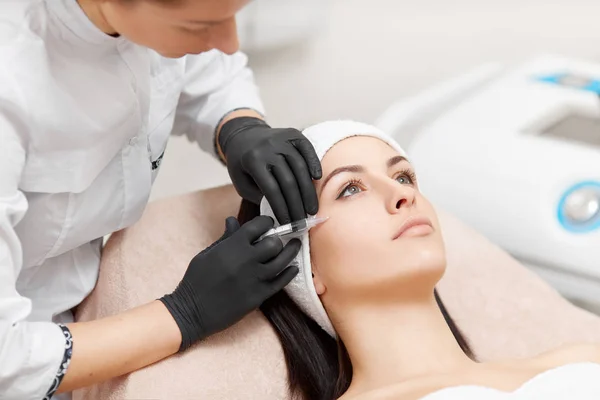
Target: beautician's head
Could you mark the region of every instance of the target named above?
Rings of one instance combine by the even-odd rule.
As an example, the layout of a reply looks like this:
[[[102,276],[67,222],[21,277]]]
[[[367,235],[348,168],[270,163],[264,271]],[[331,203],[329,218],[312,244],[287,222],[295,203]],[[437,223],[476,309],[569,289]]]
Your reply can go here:
[[[167,57],[177,58],[189,54],[195,54],[216,49],[228,54],[236,52],[239,46],[236,28],[235,16],[250,0],[79,0],[82,7],[92,19],[99,19],[110,33],[117,33],[140,45],[150,48]]]
[[[323,179],[315,182],[319,199],[319,215],[328,216],[330,220],[310,232],[310,254],[315,287],[333,322],[337,304],[359,303],[393,301],[431,296],[435,286],[443,274],[446,265],[444,244],[436,214],[432,206],[420,192],[415,172],[409,161],[389,145],[378,138],[365,136],[354,136],[338,142],[322,158]],[[418,224],[410,229],[406,229],[413,224]]]

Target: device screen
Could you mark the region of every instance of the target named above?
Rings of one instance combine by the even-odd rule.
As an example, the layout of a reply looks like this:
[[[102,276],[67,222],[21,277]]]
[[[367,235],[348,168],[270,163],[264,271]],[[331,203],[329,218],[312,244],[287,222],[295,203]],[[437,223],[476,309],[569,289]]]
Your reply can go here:
[[[588,144],[594,145],[600,147],[600,119],[588,116],[573,114],[571,114],[554,124],[546,128],[541,134]]]

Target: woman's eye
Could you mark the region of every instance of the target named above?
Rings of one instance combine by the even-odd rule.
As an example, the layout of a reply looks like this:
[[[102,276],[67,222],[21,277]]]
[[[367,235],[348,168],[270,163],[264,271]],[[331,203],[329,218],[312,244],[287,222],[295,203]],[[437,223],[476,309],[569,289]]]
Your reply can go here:
[[[402,173],[395,179],[401,184],[414,184],[414,178],[410,176],[410,175],[406,173]]]
[[[360,192],[362,190],[355,184],[351,184],[346,187],[339,196],[338,198],[347,197],[351,196]]]

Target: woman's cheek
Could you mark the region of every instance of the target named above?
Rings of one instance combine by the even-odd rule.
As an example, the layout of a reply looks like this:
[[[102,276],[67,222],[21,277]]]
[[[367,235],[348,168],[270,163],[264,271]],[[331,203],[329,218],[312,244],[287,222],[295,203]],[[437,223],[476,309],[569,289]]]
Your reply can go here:
[[[326,222],[312,229],[309,234],[311,259],[314,267],[318,269],[321,274],[331,274],[335,275],[335,269],[338,264],[339,266],[340,256],[346,248],[345,242],[347,242],[346,232],[343,226],[343,219],[336,215],[321,208],[319,215],[330,217]]]
[[[377,205],[369,204],[368,198],[351,198],[344,200],[340,199],[330,203],[320,204],[320,209],[318,215],[322,217],[328,217],[327,221],[321,225],[311,230],[311,249],[313,244],[332,250],[338,249],[340,247],[347,251],[351,251],[350,246],[367,242],[371,239],[380,236],[381,228],[386,229],[377,220],[378,213],[376,211]],[[379,229],[375,229],[378,225]]]
[[[336,275],[336,270],[342,266],[346,270],[353,268],[354,264],[362,265],[366,262],[363,258],[373,254],[373,247],[381,244],[378,238],[382,235],[373,226],[373,221],[369,222],[361,217],[355,218],[352,213],[331,213],[321,215],[329,217],[328,221],[320,226],[312,229],[310,233],[311,255],[313,262],[321,268],[323,272],[329,275]]]

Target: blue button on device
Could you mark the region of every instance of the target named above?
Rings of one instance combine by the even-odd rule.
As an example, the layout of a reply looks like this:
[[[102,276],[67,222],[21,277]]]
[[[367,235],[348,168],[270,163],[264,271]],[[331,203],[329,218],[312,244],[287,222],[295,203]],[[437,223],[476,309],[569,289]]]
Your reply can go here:
[[[592,181],[585,181],[577,184],[568,189],[561,198],[558,207],[558,219],[561,225],[567,230],[574,233],[588,233],[600,229],[600,182]]]
[[[600,79],[568,73],[558,73],[537,77],[536,80],[545,83],[552,84],[595,93],[600,95]]]

